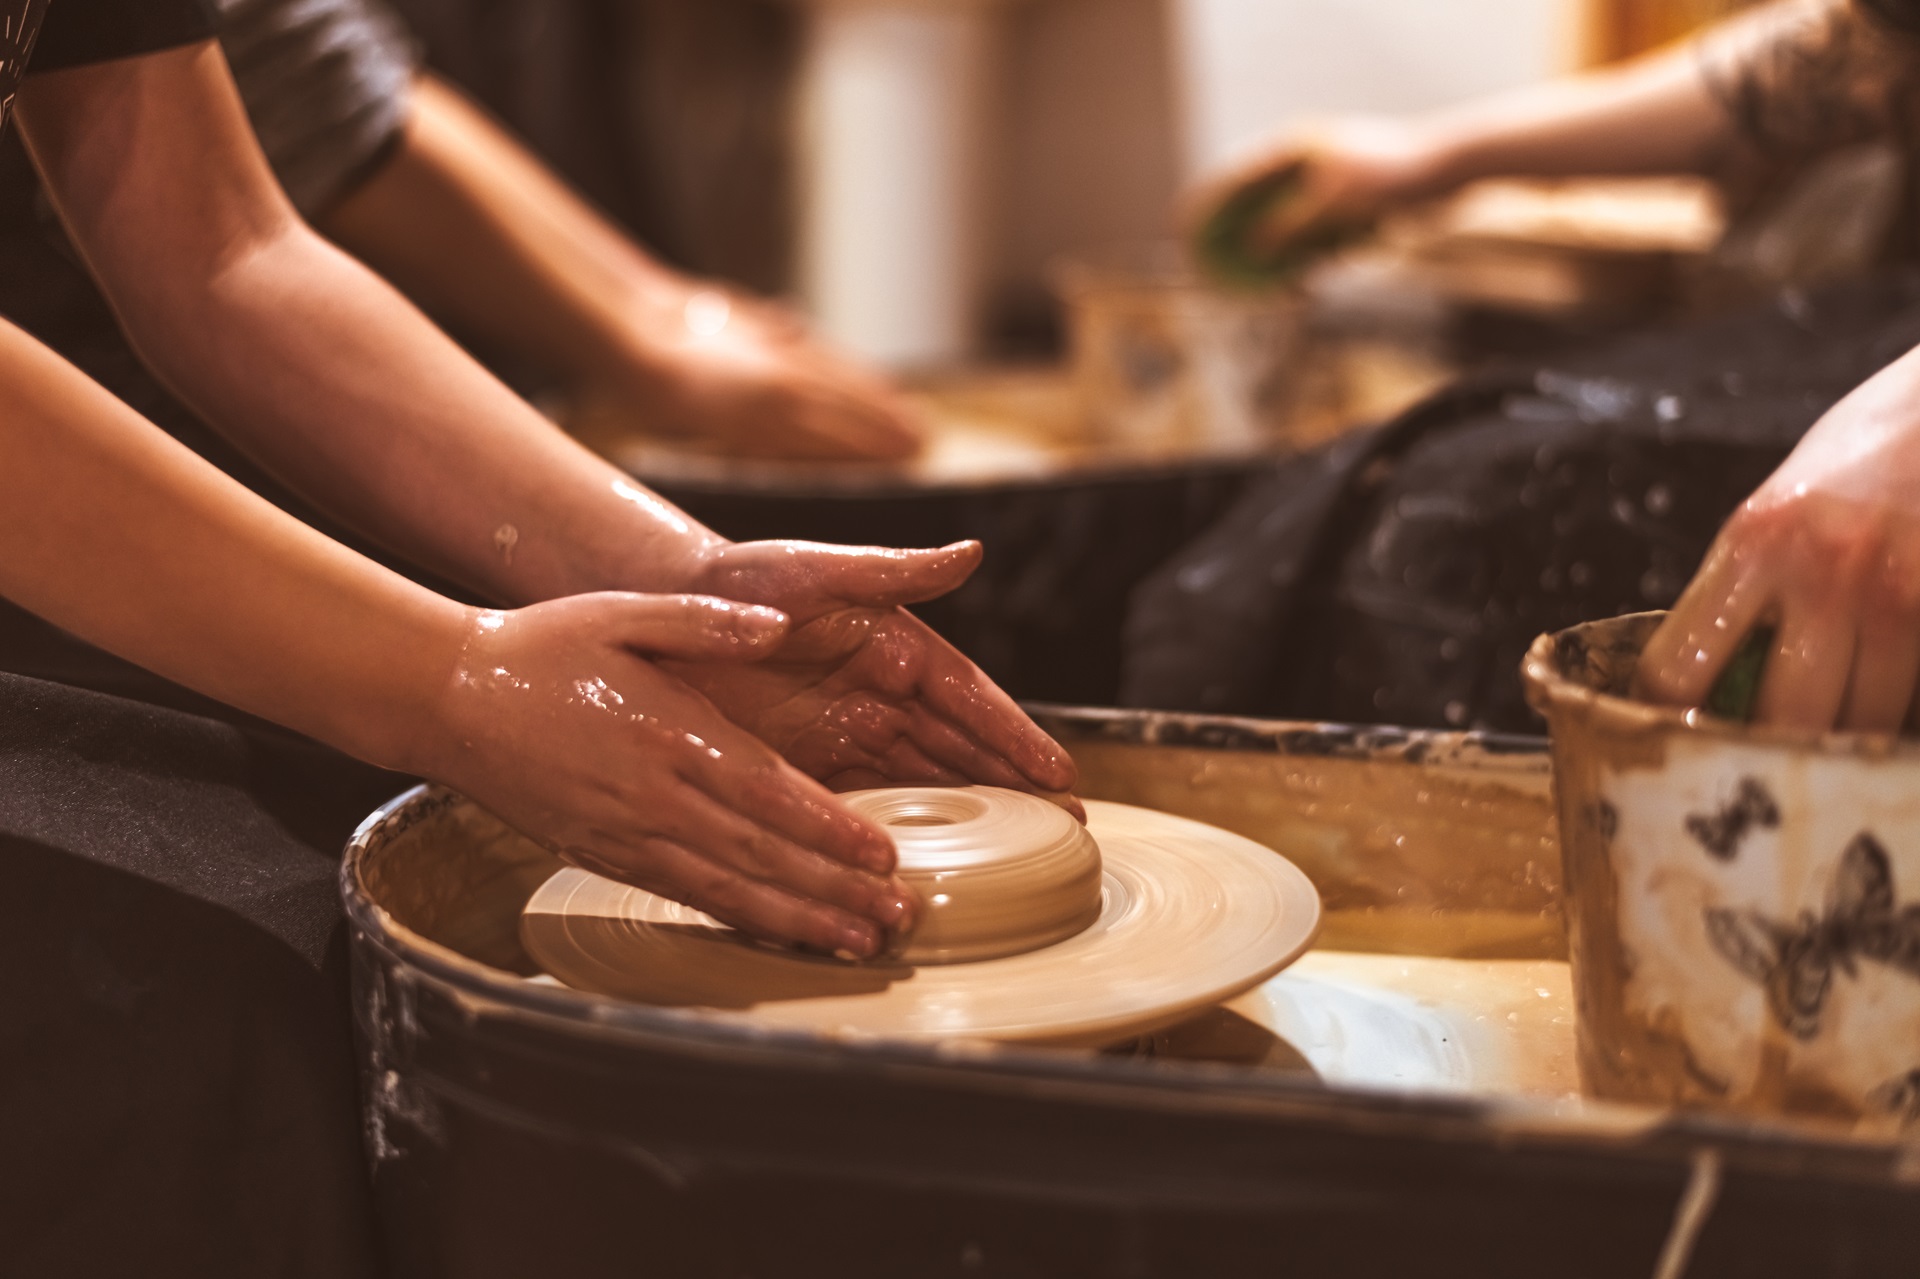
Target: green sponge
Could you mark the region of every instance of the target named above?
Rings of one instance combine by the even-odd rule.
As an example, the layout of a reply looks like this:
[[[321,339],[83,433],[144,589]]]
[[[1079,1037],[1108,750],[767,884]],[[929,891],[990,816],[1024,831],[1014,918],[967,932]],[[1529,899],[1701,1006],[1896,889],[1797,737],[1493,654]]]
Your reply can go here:
[[[1358,223],[1335,223],[1314,227],[1275,250],[1263,251],[1255,248],[1253,234],[1275,207],[1302,194],[1305,183],[1304,170],[1297,164],[1237,188],[1199,229],[1193,249],[1202,268],[1221,282],[1248,287],[1272,287],[1289,282],[1316,258],[1350,243],[1367,232],[1368,226]]]
[[[1711,690],[1706,702],[1706,709],[1715,716],[1744,723],[1752,720],[1760,684],[1774,643],[1775,631],[1770,627],[1758,627],[1747,636]]]

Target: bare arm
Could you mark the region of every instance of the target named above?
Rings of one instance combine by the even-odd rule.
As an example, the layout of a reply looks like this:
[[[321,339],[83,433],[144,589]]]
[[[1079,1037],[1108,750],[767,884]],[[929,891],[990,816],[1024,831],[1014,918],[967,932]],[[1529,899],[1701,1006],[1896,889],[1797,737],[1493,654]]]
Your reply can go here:
[[[218,699],[320,738],[364,759],[404,769],[420,762],[411,728],[427,721],[458,660],[471,612],[386,571],[293,520],[221,475],[18,329],[0,321],[0,458],[0,595],[135,662]]]
[[[1283,137],[1237,169],[1206,185],[1194,207],[1203,218],[1234,192],[1293,166],[1305,170],[1308,196],[1279,207],[1259,233],[1263,245],[1282,245],[1327,222],[1367,222],[1399,204],[1448,191],[1483,177],[1713,173],[1738,156],[1833,147],[1888,126],[1889,85],[1911,53],[1843,0],[1781,0],[1684,43],[1615,67],[1572,76],[1404,120],[1335,120]]]
[[[411,117],[396,154],[322,220],[322,229],[431,310],[536,361],[575,383],[620,397],[654,431],[705,438],[738,452],[783,456],[886,459],[910,455],[919,444],[913,411],[876,377],[814,342],[779,309],[666,269],[585,202],[487,116],[449,86],[427,74],[417,82]]]
[[[29,81],[18,102],[21,124],[58,209],[143,357],[190,405],[303,496],[405,555],[504,602],[527,602],[619,584],[631,589],[673,589],[699,553],[720,540],[565,438],[479,367],[385,284],[307,229],[287,204],[258,153],[217,48],[206,44],[135,60],[49,74]]]
[[[726,542],[573,443],[487,374],[385,284],[307,229],[293,214],[259,154],[218,51],[211,44],[34,78],[17,104],[30,148],[65,221],[144,357],[211,422],[311,501],[405,554],[501,601],[519,604],[596,591],[705,592],[783,610],[808,637],[803,653],[751,697],[726,698],[735,720],[820,777],[919,781],[943,775],[1058,792],[1073,785],[1072,764],[980,671],[899,607],[955,588],[979,560],[977,545],[923,553]],[[738,682],[737,670],[688,671],[715,698]]]

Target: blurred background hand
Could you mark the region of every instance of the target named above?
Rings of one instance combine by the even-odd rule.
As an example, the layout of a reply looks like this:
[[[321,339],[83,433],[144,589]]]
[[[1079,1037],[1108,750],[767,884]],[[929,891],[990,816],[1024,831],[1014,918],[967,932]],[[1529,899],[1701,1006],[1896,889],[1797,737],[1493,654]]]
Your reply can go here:
[[[1276,258],[1347,231],[1365,228],[1399,205],[1436,193],[1443,164],[1437,144],[1414,122],[1386,117],[1352,117],[1331,119],[1284,133],[1252,156],[1203,183],[1185,201],[1185,218],[1190,240],[1227,209],[1229,204],[1264,187],[1275,192],[1244,232],[1243,249],[1258,260]]]
[[[881,377],[815,339],[800,317],[777,303],[691,282],[642,307],[629,336],[634,356],[615,377],[598,377],[581,387],[582,411],[589,414],[621,406],[624,415],[656,433],[698,440],[703,448],[736,456],[818,461],[892,462],[909,459],[921,452],[927,428],[917,409]]]

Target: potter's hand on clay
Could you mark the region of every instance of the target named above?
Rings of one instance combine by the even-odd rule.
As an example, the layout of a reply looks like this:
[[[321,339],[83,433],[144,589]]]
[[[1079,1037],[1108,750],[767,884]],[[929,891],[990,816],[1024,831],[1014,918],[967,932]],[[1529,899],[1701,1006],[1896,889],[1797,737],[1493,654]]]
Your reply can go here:
[[[980,544],[967,542],[935,550],[902,551],[784,542],[725,545],[709,551],[689,589],[780,609],[792,619],[792,631],[775,655],[749,666],[676,661],[670,668],[805,772],[840,790],[887,784],[987,784],[1046,794],[1082,816],[1078,803],[1066,794],[1077,780],[1070,757],[973,664],[902,607],[946,594],[963,583],[981,561]]]
[[[1185,224],[1197,236],[1232,200],[1254,188],[1293,178],[1299,183],[1286,197],[1274,199],[1244,234],[1247,249],[1260,257],[1274,257],[1340,229],[1365,227],[1400,204],[1431,193],[1441,162],[1437,147],[1411,122],[1382,118],[1334,119],[1284,135],[1241,163],[1198,186],[1183,203]]]
[[[878,376],[816,341],[797,317],[776,304],[712,288],[693,287],[649,304],[634,341],[642,353],[619,387],[600,385],[589,392],[597,407],[615,401],[640,414],[648,428],[695,439],[720,452],[740,456],[804,460],[898,462],[917,455],[924,444],[925,426],[915,408]]]
[[[696,660],[710,670],[747,669],[780,646],[788,620],[775,610],[698,597],[602,594],[572,597],[515,611],[480,613],[444,700],[437,735],[453,746],[427,754],[427,773],[464,791],[573,864],[688,904],[758,937],[870,958],[912,925],[911,892],[893,874],[896,854],[888,838],[650,659]]]
[[[1920,353],[1910,354],[1856,390],[1820,420],[1782,467],[1728,520],[1699,573],[1642,654],[1637,687],[1652,701],[1699,706],[1746,636],[1758,626],[1772,627],[1774,636],[1755,706],[1755,721],[1804,728],[1892,732],[1911,722],[1920,657],[1920,409]]]

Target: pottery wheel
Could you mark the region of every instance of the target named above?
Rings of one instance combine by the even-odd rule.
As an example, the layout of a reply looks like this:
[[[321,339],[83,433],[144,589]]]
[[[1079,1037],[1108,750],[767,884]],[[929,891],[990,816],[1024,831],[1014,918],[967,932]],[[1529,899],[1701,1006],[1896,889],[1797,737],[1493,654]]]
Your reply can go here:
[[[1248,839],[1187,819],[1121,804],[1090,801],[1085,833],[1041,800],[991,788],[910,788],[856,793],[845,798],[895,835],[902,873],[928,903],[926,921],[904,959],[853,964],[759,945],[690,908],[576,868],[562,869],[535,893],[522,913],[521,932],[527,951],[551,976],[578,990],[660,1006],[693,1008],[767,1028],[925,1039],[962,1037],[1093,1046],[1154,1029],[1263,982],[1305,951],[1319,926],[1320,899],[1305,875],[1278,854]],[[1035,948],[1007,954],[1009,928],[1030,933]],[[982,953],[999,955],[965,962],[927,962],[927,958]],[[969,837],[1000,843],[969,851]]]

